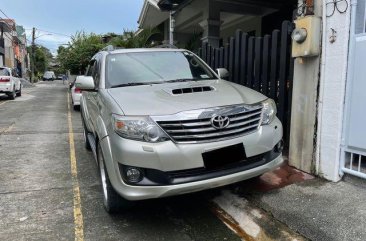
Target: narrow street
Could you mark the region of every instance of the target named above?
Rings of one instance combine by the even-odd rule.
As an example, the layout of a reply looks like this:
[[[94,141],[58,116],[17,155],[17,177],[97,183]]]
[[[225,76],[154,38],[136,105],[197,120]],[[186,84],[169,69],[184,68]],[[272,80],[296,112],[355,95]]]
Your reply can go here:
[[[2,0],[0,8],[0,241],[136,241],[366,241],[366,118],[365,109],[366,69],[362,66],[366,59],[366,0],[162,0],[76,1],[69,0],[49,1]]]
[[[26,89],[22,97],[11,102],[0,96],[0,143],[1,149],[0,166],[0,240],[73,240],[75,235],[73,191],[73,182],[71,173],[70,160],[67,94],[67,87],[60,81],[39,83],[35,88]],[[111,216],[103,210],[101,188],[96,165],[90,152],[85,149],[83,145],[80,112],[71,109],[72,120],[78,176],[81,199],[81,212],[83,216],[83,226],[78,228],[82,231],[85,240],[239,240],[238,236],[228,228],[210,210],[207,199],[207,195],[215,195],[216,191],[138,203],[136,207],[127,212]]]

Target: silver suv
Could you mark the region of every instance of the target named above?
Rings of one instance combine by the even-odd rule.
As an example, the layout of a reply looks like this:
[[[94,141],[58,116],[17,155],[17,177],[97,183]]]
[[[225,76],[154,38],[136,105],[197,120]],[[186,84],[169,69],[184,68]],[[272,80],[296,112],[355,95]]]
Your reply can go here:
[[[105,208],[109,213],[130,205],[131,201],[157,198],[188,193],[221,186],[237,182],[257,176],[277,167],[282,163],[282,125],[276,117],[276,106],[274,101],[255,91],[237,84],[222,80],[230,73],[225,69],[218,69],[216,73],[196,55],[186,50],[160,48],[162,49],[132,49],[101,51],[92,58],[86,74],[74,84],[84,92],[81,101],[81,110],[86,148],[91,149],[99,167],[103,190]]]

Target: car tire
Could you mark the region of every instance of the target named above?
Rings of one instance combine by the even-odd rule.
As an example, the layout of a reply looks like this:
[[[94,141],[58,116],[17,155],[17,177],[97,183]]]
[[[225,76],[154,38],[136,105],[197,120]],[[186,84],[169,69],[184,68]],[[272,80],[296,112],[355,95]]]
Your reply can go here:
[[[14,100],[16,97],[16,91],[14,86],[13,90],[8,96],[10,100]]]
[[[88,132],[85,125],[84,121],[82,121],[83,128],[83,132],[84,144],[85,148],[90,151],[91,149],[91,147],[88,137],[87,137],[89,133]]]
[[[100,175],[102,187],[103,197],[103,201],[104,207],[107,212],[111,214],[116,213],[125,209],[132,207],[132,202],[125,199],[120,196],[114,189],[110,181],[107,170],[105,164],[103,153],[101,148],[98,144],[97,151],[97,156]]]
[[[17,94],[16,95],[16,96],[21,97],[22,95],[22,89],[21,86]]]

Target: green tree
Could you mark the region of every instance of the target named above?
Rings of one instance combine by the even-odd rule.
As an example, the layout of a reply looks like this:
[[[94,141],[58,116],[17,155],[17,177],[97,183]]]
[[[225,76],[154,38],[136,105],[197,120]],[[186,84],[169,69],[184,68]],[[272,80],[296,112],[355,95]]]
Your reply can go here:
[[[84,32],[77,32],[71,39],[71,40],[67,46],[60,46],[58,49],[58,61],[61,65],[60,68],[66,70],[70,70],[71,74],[78,75],[84,73],[91,58],[106,45],[112,45],[116,47],[132,48],[153,47],[153,38],[159,34],[158,29],[146,29],[137,34],[133,31],[125,30],[121,36],[114,33],[108,33],[107,36],[111,38],[108,43],[104,42],[106,36],[99,35],[92,33],[88,34]]]
[[[102,36],[98,35],[92,33],[87,35],[85,32],[77,32],[71,39],[71,41],[67,47],[60,46],[58,50],[58,59],[60,63],[62,68],[70,70],[71,74],[82,74],[85,70],[89,62],[93,55],[97,53],[99,50],[103,48],[105,44],[102,43]]]
[[[35,65],[34,66],[34,72],[35,76],[38,76],[44,73],[47,69],[52,58],[52,55],[50,51],[46,47],[38,45],[36,45],[34,49],[34,62],[33,64],[33,59],[31,56],[31,66]],[[27,46],[27,51],[30,53],[32,53],[32,48],[30,45],[28,48]]]
[[[141,48],[150,47],[154,46],[154,43],[153,38],[161,34],[159,30],[155,28],[148,28],[141,31],[137,34],[133,31],[129,30],[124,30],[123,34],[119,36],[117,36],[111,39],[111,41],[107,44],[110,44],[117,47],[132,48]]]

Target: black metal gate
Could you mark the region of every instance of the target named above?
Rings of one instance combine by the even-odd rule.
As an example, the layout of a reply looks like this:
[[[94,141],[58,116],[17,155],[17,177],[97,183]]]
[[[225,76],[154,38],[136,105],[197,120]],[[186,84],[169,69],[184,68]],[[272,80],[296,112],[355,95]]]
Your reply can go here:
[[[284,21],[280,30],[274,30],[271,35],[266,35],[263,37],[253,37],[239,30],[236,32],[235,37],[231,37],[228,45],[220,48],[214,48],[206,43],[203,43],[202,48],[199,49],[199,56],[214,69],[221,68],[225,68],[229,70],[230,76],[228,80],[248,87],[258,91],[271,98],[277,103],[278,113],[277,115],[283,124],[284,130],[284,138],[288,147],[290,128],[292,89],[294,59],[291,56],[291,40],[290,35],[293,29],[293,24],[289,21]]]

